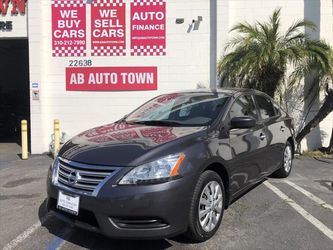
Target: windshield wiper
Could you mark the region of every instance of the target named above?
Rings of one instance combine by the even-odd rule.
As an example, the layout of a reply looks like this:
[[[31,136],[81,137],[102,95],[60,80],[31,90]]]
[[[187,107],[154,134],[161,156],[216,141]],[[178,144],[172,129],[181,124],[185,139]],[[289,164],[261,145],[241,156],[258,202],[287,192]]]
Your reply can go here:
[[[183,124],[175,121],[159,120],[145,120],[143,121],[131,121],[130,123],[140,124],[149,125],[166,126],[181,126],[185,124]]]

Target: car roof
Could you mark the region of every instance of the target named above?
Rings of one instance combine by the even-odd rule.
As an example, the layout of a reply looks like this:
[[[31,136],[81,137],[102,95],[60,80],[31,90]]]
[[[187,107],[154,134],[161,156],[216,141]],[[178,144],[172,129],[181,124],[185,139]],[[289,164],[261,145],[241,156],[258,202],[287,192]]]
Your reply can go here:
[[[214,89],[206,88],[198,88],[200,89],[189,90],[185,90],[177,92],[173,92],[175,93],[188,94],[196,94],[205,93],[210,94],[208,93],[214,94],[218,93],[221,94],[225,94],[230,95],[236,97],[240,95],[241,94],[263,94],[267,96],[266,94],[257,90],[252,89],[240,88],[218,88]]]

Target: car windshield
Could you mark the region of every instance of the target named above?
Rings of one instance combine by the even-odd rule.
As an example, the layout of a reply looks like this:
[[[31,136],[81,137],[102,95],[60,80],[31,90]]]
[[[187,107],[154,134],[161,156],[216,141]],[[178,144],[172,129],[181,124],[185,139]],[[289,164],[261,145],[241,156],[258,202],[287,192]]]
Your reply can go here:
[[[156,97],[137,109],[128,116],[125,121],[128,123],[133,123],[149,125],[166,126],[203,126],[211,124],[215,120],[225,104],[229,96],[221,93],[179,93],[175,94],[169,94]]]

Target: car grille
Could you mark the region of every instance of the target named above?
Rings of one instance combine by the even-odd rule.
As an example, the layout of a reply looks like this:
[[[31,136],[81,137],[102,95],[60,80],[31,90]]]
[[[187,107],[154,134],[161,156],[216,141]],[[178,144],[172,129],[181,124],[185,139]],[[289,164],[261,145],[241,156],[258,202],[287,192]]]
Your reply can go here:
[[[93,195],[94,191],[98,191],[99,189],[104,183],[107,178],[112,176],[120,169],[116,167],[99,166],[84,164],[69,161],[64,159],[58,158],[57,170],[57,183],[69,190],[89,195]]]

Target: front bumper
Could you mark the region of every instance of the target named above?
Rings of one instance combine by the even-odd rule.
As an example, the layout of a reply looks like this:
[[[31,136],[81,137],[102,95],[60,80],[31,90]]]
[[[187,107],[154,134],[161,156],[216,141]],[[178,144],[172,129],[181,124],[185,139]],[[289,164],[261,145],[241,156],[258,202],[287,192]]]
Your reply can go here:
[[[79,194],[77,192],[65,190],[61,187],[53,185],[51,179],[51,174],[50,172],[47,183],[48,203],[48,210],[53,212],[61,219],[72,223],[76,226],[89,230],[97,232],[112,238],[153,239],[168,238],[185,232],[187,228],[189,210],[196,179],[193,175],[185,177],[165,183],[152,185],[140,186],[117,186],[112,179],[103,185],[96,197],[80,194],[80,207],[78,216],[72,215],[57,209],[56,206],[59,189],[68,193]]]

